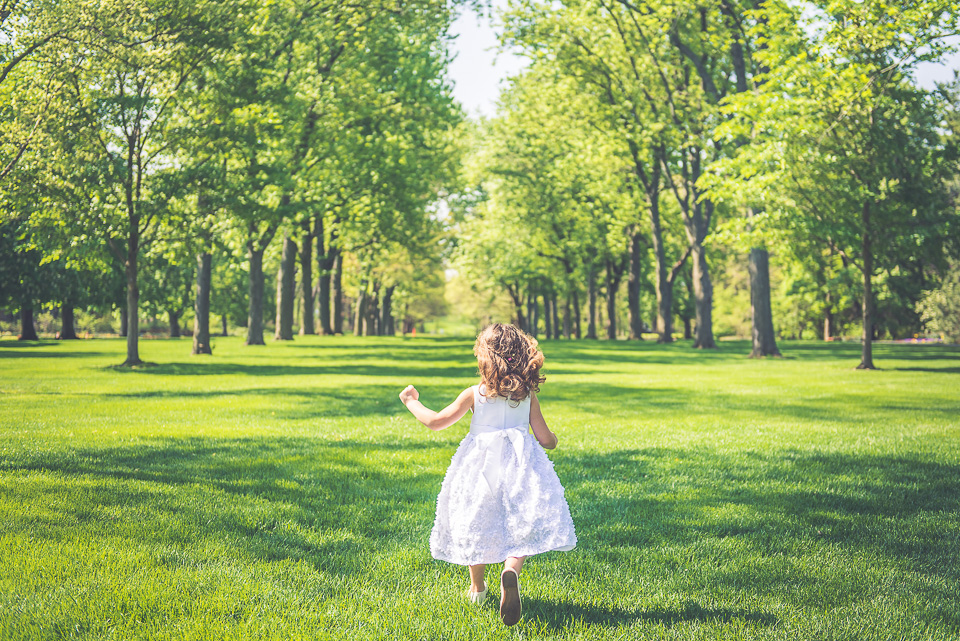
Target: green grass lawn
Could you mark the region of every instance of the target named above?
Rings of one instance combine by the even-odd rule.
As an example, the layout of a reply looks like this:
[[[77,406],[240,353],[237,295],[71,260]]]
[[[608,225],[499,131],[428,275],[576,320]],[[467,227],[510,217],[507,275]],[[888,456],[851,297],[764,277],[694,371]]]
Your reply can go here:
[[[516,629],[501,626],[494,596],[478,610],[464,600],[466,570],[430,559],[428,541],[440,479],[469,421],[435,434],[414,421],[396,398],[406,383],[416,384],[426,405],[437,409],[476,381],[470,340],[432,338],[313,338],[249,348],[235,338],[217,339],[213,357],[189,357],[189,341],[142,341],[141,356],[158,365],[131,371],[110,367],[124,360],[124,342],[117,340],[25,344],[0,340],[0,639],[461,639],[468,638],[661,639],[958,639],[960,629],[960,349],[942,346],[878,345],[874,356],[881,371],[857,372],[859,345],[784,343],[785,359],[750,361],[746,343],[723,343],[718,351],[698,353],[684,343],[544,342],[547,380],[540,395],[546,418],[561,440],[551,457],[564,486],[581,542],[575,551],[534,557],[523,569],[524,616]]]

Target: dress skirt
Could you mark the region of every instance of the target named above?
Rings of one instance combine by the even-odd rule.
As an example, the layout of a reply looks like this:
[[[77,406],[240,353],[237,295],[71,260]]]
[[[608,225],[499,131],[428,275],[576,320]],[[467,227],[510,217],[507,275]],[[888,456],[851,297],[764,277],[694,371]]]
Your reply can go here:
[[[568,551],[576,547],[577,539],[563,488],[551,462],[533,435],[525,430],[511,428],[487,433],[469,432],[456,450],[443,481],[437,502],[436,518],[429,540],[433,558],[461,565],[502,563],[507,557],[523,557],[551,551]]]

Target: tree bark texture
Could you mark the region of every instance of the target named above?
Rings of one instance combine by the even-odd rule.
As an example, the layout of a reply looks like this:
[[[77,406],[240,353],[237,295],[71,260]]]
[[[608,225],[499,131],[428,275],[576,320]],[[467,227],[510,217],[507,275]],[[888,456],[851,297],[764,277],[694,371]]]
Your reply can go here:
[[[596,275],[592,266],[588,271],[587,277],[588,295],[588,315],[587,332],[586,337],[589,339],[597,339],[597,334],[596,330],[597,322],[597,290]]]
[[[168,310],[169,330],[169,338],[180,338],[182,333],[180,323],[181,312],[174,310]]]
[[[339,254],[339,250],[335,245],[336,237],[335,230],[331,230],[330,243],[326,243],[322,214],[317,216],[315,229],[316,247],[317,252],[318,278],[317,287],[319,299],[320,333],[324,335],[330,335],[335,333],[335,323],[333,319],[332,298],[339,296],[339,292],[333,292],[331,279],[335,266],[335,262]]]
[[[24,340],[37,341],[39,338],[35,328],[34,315],[32,301],[24,301],[21,303],[20,316],[20,322],[21,328],[19,340]]]
[[[529,335],[534,338],[537,338],[538,322],[538,313],[539,309],[538,304],[538,296],[536,292],[531,289],[527,294],[527,308],[528,330]]]
[[[379,319],[379,295],[380,285],[377,281],[373,287],[370,296],[368,297],[365,312],[365,319],[364,336],[375,336],[380,334]]]
[[[330,295],[332,306],[332,313],[333,333],[338,334],[343,334],[343,302],[342,279],[342,253],[337,249],[333,259],[332,269]]]
[[[363,282],[359,291],[355,302],[354,325],[353,332],[355,336],[363,336],[363,328],[366,312],[365,308],[366,300],[366,290],[367,286],[366,282]]]
[[[228,319],[227,314],[223,314],[221,317],[222,327],[222,336],[229,336]]]
[[[658,343],[669,343],[673,341],[672,312],[673,288],[673,281],[670,277],[665,251],[659,214],[659,203],[650,200],[651,237],[654,251],[656,276],[655,285],[657,304],[657,329],[659,333]]]
[[[564,338],[569,339],[571,338],[572,327],[571,308],[571,294],[568,292],[565,298],[563,321],[563,332]]]
[[[196,292],[194,307],[195,311],[192,350],[192,354],[196,355],[203,354],[213,354],[210,342],[210,303],[212,268],[212,257],[210,253],[204,252],[197,255],[197,269]]]
[[[632,340],[642,340],[642,318],[640,310],[640,300],[642,276],[641,272],[642,264],[642,248],[640,232],[632,234],[631,245],[630,266],[628,280],[628,301],[630,332],[628,337]]]
[[[248,257],[250,266],[249,279],[249,300],[247,330],[246,345],[264,345],[263,330],[263,315],[264,277],[262,265],[263,255],[263,249],[256,249],[251,241],[248,245]]]
[[[768,251],[764,248],[752,248],[749,255],[749,264],[752,323],[752,348],[751,357],[781,356],[776,344],[772,317],[772,313],[770,297],[769,260]]]
[[[581,320],[582,311],[578,291],[575,287],[572,292],[573,319],[574,323],[573,327],[575,338],[579,340],[582,338],[582,318]]]
[[[395,334],[394,321],[392,309],[392,296],[396,286],[392,285],[384,289],[380,309],[380,335],[392,336]]]
[[[60,339],[69,340],[78,339],[75,328],[75,316],[73,304],[68,303],[63,303],[61,306],[61,324]]]
[[[716,347],[712,330],[712,287],[706,257],[706,250],[700,242],[695,242],[692,252],[694,293],[696,313],[696,328],[694,344],[694,348],[708,349]]]
[[[522,331],[526,331],[526,320],[523,308],[524,305],[519,285],[509,286],[509,284],[506,288],[514,307],[516,326]]]
[[[552,338],[557,339],[561,338],[561,328],[557,293],[555,291],[551,293],[551,310],[553,321],[553,334]]]
[[[302,224],[303,236],[300,253],[301,287],[301,321],[299,331],[299,335],[315,335],[314,311],[315,305],[312,264],[313,232],[309,219]]]
[[[865,202],[862,207],[861,220],[862,227],[861,232],[863,280],[862,315],[863,326],[861,362],[856,369],[875,369],[872,356],[873,322],[872,261],[872,251],[870,229],[870,202]]]
[[[658,343],[669,343],[673,341],[672,332],[672,319],[673,281],[678,269],[676,264],[672,271],[667,262],[660,213],[660,194],[662,173],[665,162],[665,150],[660,147],[650,167],[643,161],[638,147],[633,143],[629,143],[634,162],[635,172],[643,185],[646,196],[648,213],[650,224],[651,243],[654,255],[656,276],[654,281],[657,301],[657,311],[656,328],[659,333]]]
[[[277,302],[275,336],[275,340],[293,340],[293,328],[295,296],[295,280],[297,245],[288,235],[284,234],[282,249],[281,265],[278,274]]]
[[[552,312],[551,303],[551,298],[549,293],[544,293],[543,299],[545,330],[545,336],[548,340],[553,338]]]
[[[617,323],[616,300],[616,294],[620,284],[620,279],[613,273],[611,269],[608,269],[606,286],[607,292],[606,300],[607,320],[607,338],[614,341],[617,337]]]
[[[825,304],[823,330],[823,341],[830,341],[833,335],[834,329],[832,302],[832,298],[828,290],[825,295]]]
[[[672,304],[673,298],[673,282],[666,277],[666,270],[661,271],[658,266],[657,273],[656,290],[657,300],[657,315],[656,330],[658,333],[658,343],[669,343],[673,342]]]
[[[127,335],[128,322],[127,321],[128,317],[126,305],[124,304],[120,310],[120,336],[125,338]]]
[[[139,234],[134,232],[136,225],[132,225],[130,234],[128,255],[125,268],[127,291],[126,301],[127,317],[127,356],[124,365],[131,366],[142,364],[138,351],[139,329],[139,313],[138,260]]]

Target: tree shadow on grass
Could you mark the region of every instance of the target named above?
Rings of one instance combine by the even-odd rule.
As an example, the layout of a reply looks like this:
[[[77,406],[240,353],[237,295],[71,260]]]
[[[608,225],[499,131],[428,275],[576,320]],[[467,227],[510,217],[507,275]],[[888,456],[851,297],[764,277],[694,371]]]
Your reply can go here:
[[[409,361],[398,367],[394,366],[360,365],[336,365],[332,366],[297,364],[250,364],[230,362],[184,362],[153,364],[146,368],[106,368],[121,374],[177,376],[244,376],[254,378],[288,376],[311,376],[334,377],[351,376],[374,377],[390,376],[452,378],[471,376],[476,372],[476,366],[448,367],[439,367],[431,363],[422,364]]]
[[[589,626],[619,627],[641,622],[667,626],[694,621],[703,622],[726,623],[734,621],[742,621],[767,626],[777,626],[780,621],[776,616],[765,613],[734,609],[714,609],[704,608],[694,601],[687,601],[680,607],[674,609],[632,610],[607,606],[545,601],[529,597],[523,597],[524,619],[534,619],[557,631],[566,630],[577,623]]]
[[[850,422],[852,411],[859,420],[869,420],[874,412],[877,420],[889,420],[889,411],[936,413],[951,416],[960,414],[960,396],[953,402],[942,401],[932,406],[925,398],[876,396],[867,398],[851,409],[848,397],[841,394],[805,399],[801,397],[781,398],[778,391],[749,395],[673,387],[634,386],[590,383],[579,379],[568,378],[551,381],[540,396],[549,408],[558,402],[572,404],[579,411],[605,418],[648,420],[658,415],[673,417],[682,411],[685,418],[701,416],[712,419],[725,410],[756,416],[759,421],[785,418],[829,424]],[[416,380],[417,376],[411,372],[400,372],[398,384],[335,384],[339,379],[331,375],[326,380],[304,379],[304,385],[208,388],[148,388],[97,394],[103,398],[156,400],[179,399],[208,399],[212,402],[260,398],[255,406],[243,404],[242,413],[299,420],[351,417],[384,417],[402,415],[406,412],[397,398],[407,379]],[[418,386],[424,405],[438,410],[452,402],[465,387],[476,382],[472,372],[465,369],[452,376]],[[256,377],[238,379],[240,384],[256,381]],[[382,379],[383,371],[378,369],[378,376],[371,376],[368,380]],[[451,383],[459,377],[460,384]]]
[[[362,418],[405,416],[407,412],[398,397],[403,385],[366,385],[331,387],[306,386],[296,387],[252,387],[217,389],[154,389],[100,393],[95,396],[110,399],[141,399],[161,402],[171,399],[188,399],[209,400],[221,415],[235,405],[243,416],[258,415],[272,421],[280,419],[304,421],[351,417]],[[453,401],[462,390],[463,386],[446,383],[421,390],[421,400],[429,407],[438,409]],[[235,402],[256,399],[254,406]]]
[[[595,414],[599,418],[625,420],[649,420],[661,415],[675,420],[681,411],[684,419],[699,417],[712,420],[726,412],[736,412],[740,415],[754,416],[760,422],[790,419],[800,422],[814,422],[822,424],[848,424],[852,417],[858,420],[890,421],[889,411],[934,413],[952,417],[960,415],[960,395],[952,400],[942,398],[933,406],[926,397],[913,395],[892,396],[878,395],[860,399],[856,405],[851,405],[849,396],[839,390],[833,395],[806,398],[801,395],[784,396],[781,389],[773,388],[748,395],[705,389],[657,386],[638,386],[590,383],[579,379],[568,378],[551,381],[540,396],[544,406],[550,408],[558,401],[572,404],[578,411]]]
[[[910,558],[917,573],[960,580],[954,561],[960,553],[960,539],[943,533],[960,528],[960,465],[903,456],[835,453],[804,451],[719,453],[714,451],[653,448],[596,454],[557,456],[555,464],[568,493],[580,537],[609,550],[610,562],[628,562],[639,550],[686,541],[720,541],[731,536],[768,554],[797,555],[797,549],[812,544],[814,549],[838,546],[854,551],[868,549],[893,563]],[[763,579],[751,579],[749,569],[735,568],[729,574],[730,584],[763,586]]]
[[[8,341],[0,341],[0,359],[39,359],[62,358],[77,358],[115,356],[113,352],[90,350],[75,350],[67,349],[50,351],[44,350],[36,351],[41,348],[65,347],[69,345],[54,341],[50,342],[36,342],[25,345],[21,344],[7,345]]]
[[[428,535],[441,476],[433,450],[450,446],[436,441],[381,443],[349,441],[331,442],[303,438],[213,439],[197,437],[111,448],[94,448],[0,458],[0,472],[41,472],[52,496],[65,490],[77,497],[55,519],[39,518],[28,510],[6,524],[7,531],[27,530],[32,538],[58,540],[68,533],[91,538],[122,535],[134,546],[145,544],[181,550],[170,559],[199,554],[210,544],[231,547],[251,561],[292,561],[308,563],[320,571],[341,576],[361,572],[370,555],[391,546],[419,543]],[[22,499],[25,506],[33,499],[27,494]],[[202,564],[206,558],[193,558],[193,563]]]
[[[960,374],[960,366],[956,367],[898,367],[890,368],[891,371],[908,372],[919,372],[939,374]]]

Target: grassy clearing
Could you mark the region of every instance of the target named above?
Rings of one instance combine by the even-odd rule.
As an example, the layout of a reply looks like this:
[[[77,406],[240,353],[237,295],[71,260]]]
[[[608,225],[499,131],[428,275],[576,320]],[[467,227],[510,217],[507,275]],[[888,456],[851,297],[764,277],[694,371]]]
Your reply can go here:
[[[237,339],[218,339],[213,358],[190,357],[188,341],[143,341],[142,356],[158,365],[133,371],[110,368],[123,359],[124,344],[114,340],[29,344],[0,340],[0,638],[5,639],[421,639],[498,638],[631,639],[956,639],[960,634],[960,505],[960,350],[941,346],[876,346],[877,372],[856,372],[859,345],[784,344],[785,359],[750,361],[744,343],[724,343],[717,352],[697,353],[687,345],[545,342],[548,380],[540,394],[547,419],[562,441],[551,457],[565,486],[581,542],[576,552],[537,557],[524,568],[524,618],[514,630],[500,626],[493,597],[478,611],[464,602],[465,570],[431,560],[427,544],[440,480],[468,422],[439,433],[429,432],[407,414],[395,396],[409,382],[417,385],[427,406],[438,407],[475,382],[470,340],[311,338],[258,348],[243,347]]]

